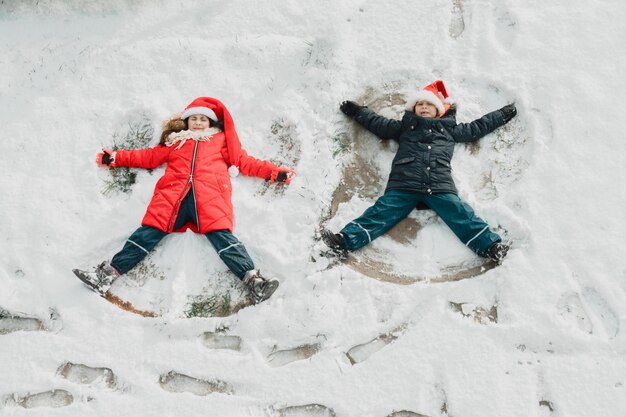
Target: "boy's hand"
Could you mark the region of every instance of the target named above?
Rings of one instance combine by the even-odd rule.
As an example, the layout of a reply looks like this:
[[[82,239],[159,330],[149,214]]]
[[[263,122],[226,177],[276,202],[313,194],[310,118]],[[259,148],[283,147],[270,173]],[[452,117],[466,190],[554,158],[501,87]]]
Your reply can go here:
[[[350,117],[354,117],[358,111],[363,107],[361,106],[355,102],[351,101],[343,101],[340,106],[340,110],[345,114]]]
[[[508,123],[517,113],[517,111],[514,103],[512,103],[501,108],[500,110],[504,119],[505,123]]]
[[[271,183],[275,182],[282,183],[288,185],[295,175],[295,171],[284,167],[280,167],[271,171],[271,175],[265,180]]]
[[[103,149],[103,152],[97,154],[96,161],[99,165],[104,166],[116,167],[115,166],[115,158],[112,151],[107,149]]]

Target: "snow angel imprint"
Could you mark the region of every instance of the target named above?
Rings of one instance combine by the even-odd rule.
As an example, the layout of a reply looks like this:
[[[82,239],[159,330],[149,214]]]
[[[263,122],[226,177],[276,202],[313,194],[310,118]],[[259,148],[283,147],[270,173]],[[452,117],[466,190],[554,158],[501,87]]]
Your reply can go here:
[[[191,102],[179,117],[175,117],[165,122],[159,145],[152,148],[139,150],[118,150],[114,152],[105,149],[97,155],[97,163],[106,167],[131,167],[151,169],[167,163],[165,173],[157,182],[153,196],[139,228],[129,237],[121,251],[114,256],[110,262],[104,261],[92,271],[73,270],[75,274],[93,290],[104,296],[116,278],[134,268],[167,234],[191,229],[206,236],[228,268],[247,285],[255,303],[269,298],[278,286],[278,280],[262,276],[243,245],[233,234],[233,209],[231,199],[232,192],[229,170],[235,168],[245,175],[258,177],[268,181],[289,184],[295,173],[290,169],[276,166],[270,162],[249,156],[241,146],[232,118],[225,106],[219,100],[208,97],[199,97]]]
[[[407,102],[407,107],[402,120],[394,120],[383,117],[363,106],[351,101],[341,103],[340,110],[380,138],[398,140],[399,147],[392,163],[391,171],[384,194],[358,218],[347,224],[338,234],[324,229],[321,234],[324,241],[338,257],[345,258],[349,252],[355,251],[369,244],[373,240],[385,233],[416,209],[433,209],[462,242],[478,255],[500,264],[510,248],[473,210],[468,204],[459,198],[451,173],[451,161],[456,143],[476,141],[509,122],[516,114],[516,107],[512,103],[469,123],[456,124],[456,108],[448,101],[448,94],[442,80],[437,80],[423,89]]]

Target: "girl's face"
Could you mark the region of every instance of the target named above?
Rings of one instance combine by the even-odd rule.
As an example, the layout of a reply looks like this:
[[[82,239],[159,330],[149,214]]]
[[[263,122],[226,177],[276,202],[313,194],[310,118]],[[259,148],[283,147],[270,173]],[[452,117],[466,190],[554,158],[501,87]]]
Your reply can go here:
[[[422,117],[428,117],[432,118],[436,117],[437,113],[437,108],[432,103],[425,101],[418,101],[415,105],[414,109],[414,113]]]
[[[197,114],[189,117],[187,121],[189,130],[194,131],[202,131],[209,128],[210,124],[208,116]]]

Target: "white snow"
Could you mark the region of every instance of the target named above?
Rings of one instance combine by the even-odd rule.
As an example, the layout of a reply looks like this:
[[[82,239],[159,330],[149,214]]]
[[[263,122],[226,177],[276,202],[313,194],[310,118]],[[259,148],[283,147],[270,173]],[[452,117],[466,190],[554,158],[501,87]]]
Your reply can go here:
[[[271,416],[288,407],[320,403],[340,416],[387,416],[402,409],[433,417],[622,416],[626,414],[626,187],[623,97],[626,93],[626,7],[623,2],[434,0],[430,1],[319,0],[151,1],[0,1],[0,231],[0,308],[22,314],[32,331],[41,323],[48,331],[0,332],[0,416],[164,416],[168,415]],[[326,270],[324,260],[312,261],[315,233],[341,179],[342,167],[354,157],[349,150],[334,157],[337,133],[353,135],[355,127],[338,110],[339,102],[372,94],[410,93],[440,77],[459,105],[458,120],[464,123],[514,101],[519,115],[510,125],[482,139],[479,153],[461,144],[452,163],[460,193],[491,225],[506,230],[515,245],[504,264],[477,277],[454,282],[401,285],[371,279],[342,264]],[[271,300],[224,318],[184,318],[188,296],[206,288],[227,287],[235,281],[204,237],[189,233],[167,236],[153,256],[167,278],[144,288],[124,288],[139,297],[156,297],[170,309],[161,318],[144,318],[121,310],[83,288],[70,269],[93,266],[116,253],[139,224],[162,169],[140,172],[131,193],[102,195],[108,173],[94,164],[95,154],[140,113],[146,115],[159,133],[161,122],[203,94],[222,99],[233,116],[244,148],[259,159],[281,158],[299,174],[283,193],[242,175],[233,179],[236,233],[264,273],[278,277],[282,284]],[[473,257],[440,222],[432,222],[406,247],[383,237],[374,246],[392,251],[392,262],[401,273],[422,268],[421,262]],[[158,378],[171,372],[205,381],[225,381],[233,394],[215,392],[205,396],[163,390]],[[113,370],[117,388],[65,379],[56,370],[66,362]],[[208,348],[202,335],[223,329],[242,340],[240,350]],[[356,196],[328,224],[335,231],[372,202]],[[299,155],[282,149],[271,129],[276,120],[290,124]],[[391,334],[396,339],[365,348],[362,361],[352,365],[345,352]],[[300,356],[297,350],[286,360],[268,363],[271,353],[314,345],[317,350]],[[472,311],[497,307],[497,322],[473,320]],[[381,171],[387,170],[393,147],[371,153]],[[289,410],[305,415],[327,415],[327,408],[307,407]],[[25,411],[17,402],[30,392],[33,408]],[[462,312],[450,308],[450,302],[464,305]],[[7,317],[10,329],[20,321]]]

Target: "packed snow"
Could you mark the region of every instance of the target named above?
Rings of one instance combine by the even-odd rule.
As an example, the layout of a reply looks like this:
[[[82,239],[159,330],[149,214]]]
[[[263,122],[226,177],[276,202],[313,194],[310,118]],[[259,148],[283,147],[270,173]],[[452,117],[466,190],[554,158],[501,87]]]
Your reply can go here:
[[[2,162],[0,176],[0,416],[299,416],[616,417],[626,416],[626,239],[626,171],[621,98],[625,95],[626,7],[623,2],[434,0],[429,2],[356,0],[307,2],[298,0],[172,1],[4,0],[0,4],[0,108]],[[244,303],[245,289],[222,263],[206,238],[188,232],[167,236],[137,273],[121,277],[113,291],[159,317],[145,317],[122,310],[86,289],[70,270],[93,267],[116,253],[139,224],[163,168],[139,171],[127,192],[107,189],[113,174],[95,164],[95,154],[143,123],[155,132],[148,146],[156,146],[162,122],[200,95],[223,100],[234,119],[244,148],[252,155],[293,168],[298,174],[286,189],[241,175],[232,178],[236,232],[263,273],[282,282],[274,297],[258,305],[240,304],[228,311],[191,310],[194,302],[206,297]],[[460,196],[513,245],[502,265],[462,276],[451,274],[439,279],[449,266],[474,265],[477,258],[430,212],[413,212],[399,235],[380,238],[350,262],[336,263],[321,254],[320,226],[336,231],[368,207],[383,190],[395,145],[382,144],[337,109],[342,100],[357,100],[389,117],[399,117],[405,96],[440,78],[458,105],[457,121],[465,123],[514,101],[519,113],[511,123],[473,145],[458,145],[452,165]],[[367,185],[357,175],[372,172]],[[344,195],[335,191],[351,183]]]

